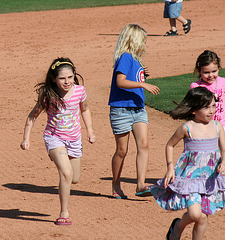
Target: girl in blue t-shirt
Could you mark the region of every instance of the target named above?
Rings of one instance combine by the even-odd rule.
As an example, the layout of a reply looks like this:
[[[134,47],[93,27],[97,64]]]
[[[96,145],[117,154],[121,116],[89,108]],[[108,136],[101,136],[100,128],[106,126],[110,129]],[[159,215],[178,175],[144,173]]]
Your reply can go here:
[[[114,55],[114,69],[109,100],[110,110],[110,119],[112,128],[116,143],[116,150],[112,160],[112,165],[113,181],[112,185],[113,197],[119,199],[128,197],[121,191],[120,178],[125,157],[127,153],[130,134],[131,130],[136,141],[137,153],[136,161],[137,171],[137,181],[136,196],[146,196],[150,195],[150,191],[149,186],[146,186],[145,179],[148,163],[148,131],[147,126],[148,122],[148,118],[144,102],[145,102],[144,89],[155,95],[159,94],[159,87],[144,82],[149,73],[147,67],[143,67],[139,59],[145,52],[145,48],[147,36],[146,31],[138,25],[134,24],[128,24],[120,33]]]

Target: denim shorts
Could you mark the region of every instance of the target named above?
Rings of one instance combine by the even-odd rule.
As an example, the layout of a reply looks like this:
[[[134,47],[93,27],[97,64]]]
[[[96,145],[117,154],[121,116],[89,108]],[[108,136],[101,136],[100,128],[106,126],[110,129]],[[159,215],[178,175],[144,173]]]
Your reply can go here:
[[[165,2],[164,13],[164,18],[178,18],[181,14],[180,15],[182,8],[182,2],[178,3],[174,2]]]
[[[55,136],[44,134],[43,138],[45,142],[45,144],[48,154],[51,149],[54,149],[58,147],[65,147],[67,150],[68,157],[69,156],[76,158],[80,158],[82,155],[82,144],[81,139],[77,140],[78,141],[73,141],[63,140]]]
[[[144,107],[139,108],[135,107],[112,107],[111,105],[110,110],[110,121],[113,132],[113,134],[121,134],[126,133],[132,130],[132,126],[134,123],[141,122],[148,124],[148,118],[147,113]]]

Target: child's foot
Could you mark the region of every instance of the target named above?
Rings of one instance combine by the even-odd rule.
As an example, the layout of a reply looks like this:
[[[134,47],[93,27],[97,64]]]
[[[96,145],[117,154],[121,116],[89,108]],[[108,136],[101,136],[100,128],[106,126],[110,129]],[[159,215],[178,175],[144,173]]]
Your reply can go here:
[[[170,30],[169,31],[168,30],[164,36],[174,36],[178,35],[177,30],[176,31]]]
[[[135,195],[141,197],[151,196],[152,194],[151,193],[150,186],[146,186],[140,190],[137,189],[136,191],[137,191]]]
[[[61,217],[60,217],[56,219],[55,224],[58,225],[70,225],[73,223],[69,220],[68,216],[67,218]]]
[[[122,189],[119,193],[114,191],[113,194],[113,198],[118,199],[127,199],[127,196],[123,193]]]
[[[186,35],[190,30],[191,28],[191,20],[187,19],[187,23],[183,25],[183,29]]]
[[[127,199],[127,197],[123,192],[120,187],[121,186],[117,186],[113,184],[112,183],[112,188],[113,198],[120,199]]]
[[[71,225],[72,223],[69,219],[69,212],[67,211],[63,211],[65,212],[60,212],[60,214],[59,218],[56,219],[55,224],[58,225]]]
[[[176,223],[182,219],[176,218],[175,218],[172,223],[166,236],[166,239],[169,240],[178,240],[180,239],[180,235],[178,238],[177,236],[179,235],[175,234],[175,231],[174,231]]]

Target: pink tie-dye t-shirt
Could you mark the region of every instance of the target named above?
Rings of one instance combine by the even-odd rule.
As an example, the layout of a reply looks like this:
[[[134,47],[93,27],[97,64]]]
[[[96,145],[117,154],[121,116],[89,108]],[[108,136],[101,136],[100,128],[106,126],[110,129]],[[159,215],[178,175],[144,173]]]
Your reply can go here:
[[[86,98],[87,97],[86,92],[84,86],[78,85],[74,85],[74,90],[72,94],[68,99],[64,99],[64,101],[66,108],[61,108],[60,111],[56,111],[50,104],[50,106],[47,112],[48,119],[47,120],[47,124],[46,128],[44,132],[45,135],[50,135],[58,137],[61,139],[71,141],[76,141],[80,139],[81,137],[81,127],[80,123],[79,106],[80,102],[83,102]]]
[[[224,128],[225,128],[225,78],[220,77],[218,76],[216,81],[211,84],[209,84],[206,82],[200,79],[196,82],[192,83],[191,82],[190,89],[195,88],[200,86],[203,87],[207,88],[210,91],[217,97],[218,97],[218,101],[216,103],[216,111],[214,116],[214,120],[217,120],[221,122]]]

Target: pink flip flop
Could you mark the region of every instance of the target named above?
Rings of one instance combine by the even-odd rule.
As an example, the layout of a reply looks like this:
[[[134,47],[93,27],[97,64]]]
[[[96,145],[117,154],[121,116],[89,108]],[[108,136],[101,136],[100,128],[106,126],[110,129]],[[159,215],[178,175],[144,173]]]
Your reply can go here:
[[[56,219],[55,224],[58,225],[71,225],[72,223],[69,219],[69,218],[60,217]],[[59,221],[62,220],[64,221]]]

